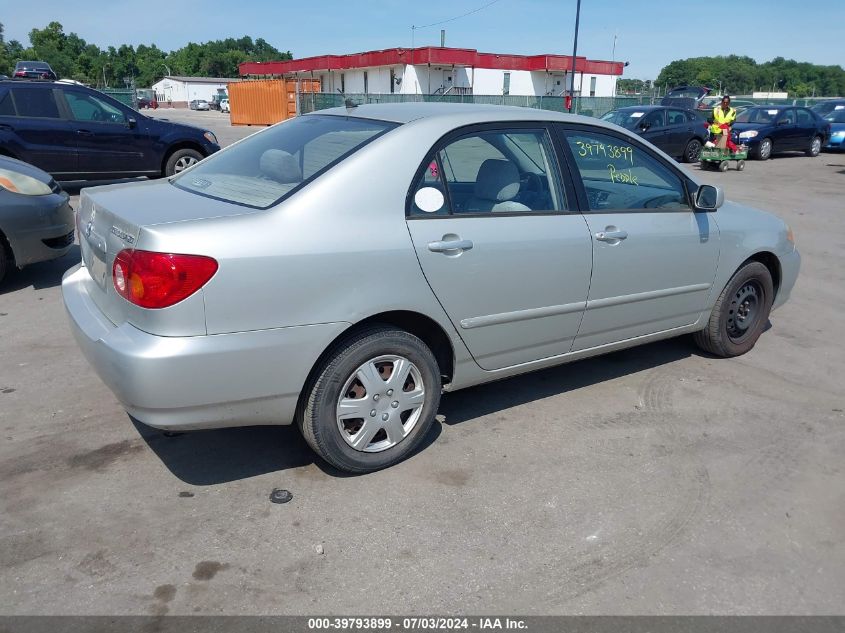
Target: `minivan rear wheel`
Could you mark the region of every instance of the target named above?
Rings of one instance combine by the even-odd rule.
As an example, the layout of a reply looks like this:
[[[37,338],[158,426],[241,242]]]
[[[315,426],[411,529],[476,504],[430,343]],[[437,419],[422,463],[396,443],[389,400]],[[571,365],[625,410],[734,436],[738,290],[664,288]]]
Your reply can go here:
[[[204,156],[197,150],[185,148],[177,150],[168,158],[165,168],[165,176],[171,176],[186,169],[204,158]]]
[[[402,460],[415,450],[431,428],[440,401],[441,383],[438,364],[432,352],[422,340],[406,331],[388,326],[374,326],[353,334],[334,348],[316,371],[304,394],[297,420],[304,437],[313,450],[330,464],[346,472],[365,473],[388,467]]]

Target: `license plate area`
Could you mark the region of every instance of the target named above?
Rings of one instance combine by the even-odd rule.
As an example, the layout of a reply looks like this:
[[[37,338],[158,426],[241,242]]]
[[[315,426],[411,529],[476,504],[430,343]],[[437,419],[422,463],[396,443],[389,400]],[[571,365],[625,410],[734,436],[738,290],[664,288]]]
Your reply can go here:
[[[93,231],[89,231],[91,233],[80,240],[80,245],[83,262],[92,278],[101,289],[105,289],[107,268],[105,259],[106,255],[106,243],[104,238]]]

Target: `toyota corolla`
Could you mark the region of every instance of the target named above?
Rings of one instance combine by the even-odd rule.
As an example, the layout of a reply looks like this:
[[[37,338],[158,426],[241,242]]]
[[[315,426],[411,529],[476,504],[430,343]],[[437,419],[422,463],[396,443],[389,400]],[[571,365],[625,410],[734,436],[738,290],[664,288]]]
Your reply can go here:
[[[133,418],[160,429],[193,429],[264,424],[297,424],[311,447],[334,467],[361,473],[392,465],[412,452],[431,428],[441,393],[686,333],[710,354],[729,358],[750,351],[766,327],[770,311],[788,300],[801,264],[789,227],[774,215],[726,201],[720,189],[698,182],[665,154],[623,128],[588,118],[520,108],[440,104],[373,105],[328,110],[295,118],[254,135],[167,180],[121,184],[83,190],[79,212],[82,263],[64,276],[63,297],[77,341],[95,369]]]

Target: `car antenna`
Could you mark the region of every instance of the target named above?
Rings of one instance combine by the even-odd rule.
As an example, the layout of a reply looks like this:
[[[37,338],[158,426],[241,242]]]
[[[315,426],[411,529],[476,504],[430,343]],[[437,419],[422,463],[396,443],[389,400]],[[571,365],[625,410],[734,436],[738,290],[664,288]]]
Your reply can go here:
[[[344,99],[344,103],[345,107],[350,109],[355,108],[359,105],[350,98],[338,87],[337,91]]]

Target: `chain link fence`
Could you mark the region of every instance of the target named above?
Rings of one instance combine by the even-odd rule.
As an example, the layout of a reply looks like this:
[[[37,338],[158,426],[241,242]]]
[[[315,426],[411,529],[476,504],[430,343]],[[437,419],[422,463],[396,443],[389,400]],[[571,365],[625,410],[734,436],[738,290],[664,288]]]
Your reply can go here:
[[[127,106],[133,108],[137,108],[137,102],[135,90],[129,89],[121,89],[101,88],[99,91],[113,98]]]
[[[326,93],[300,92],[298,96],[298,113],[303,114],[328,108],[344,106],[347,99],[355,104],[423,102],[488,104],[526,107],[567,113],[563,96],[479,95],[431,95],[409,94],[349,94],[345,95]],[[635,96],[597,97],[578,97],[574,99],[573,112],[582,115],[600,117],[612,110],[628,106],[660,104],[660,97],[648,95]],[[742,100],[760,105],[787,105],[810,106],[824,99],[762,99],[742,98]]]

